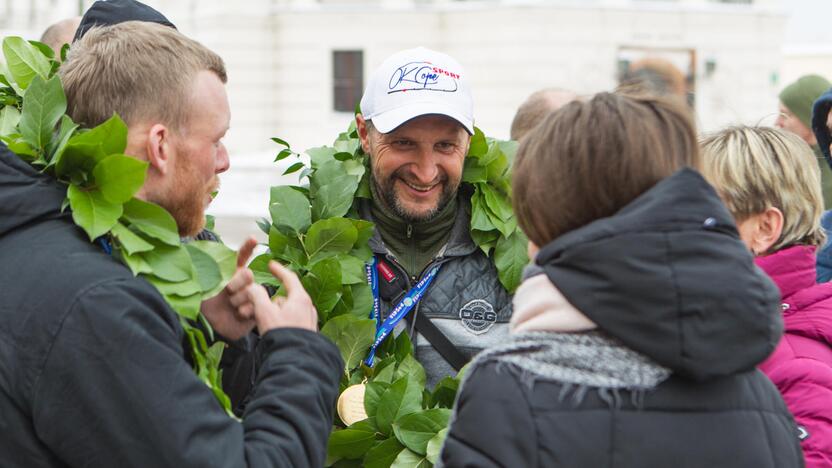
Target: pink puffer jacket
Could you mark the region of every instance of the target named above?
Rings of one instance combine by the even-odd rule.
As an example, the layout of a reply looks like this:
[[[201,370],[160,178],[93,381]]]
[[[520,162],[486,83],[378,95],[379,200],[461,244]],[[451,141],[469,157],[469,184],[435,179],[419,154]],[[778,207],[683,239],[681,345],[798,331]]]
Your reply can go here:
[[[782,296],[785,333],[781,341],[771,356],[759,366],[769,377],[778,388],[797,422],[807,467],[832,467],[832,283],[816,284],[815,247],[794,246],[764,257],[757,258],[756,262],[778,285]]]

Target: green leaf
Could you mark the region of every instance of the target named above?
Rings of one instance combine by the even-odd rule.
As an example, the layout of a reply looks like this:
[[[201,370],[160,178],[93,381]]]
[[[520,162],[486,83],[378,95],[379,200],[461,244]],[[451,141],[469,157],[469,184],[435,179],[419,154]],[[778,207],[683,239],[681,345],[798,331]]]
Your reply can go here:
[[[141,274],[152,274],[152,269],[148,263],[138,254],[134,255],[130,255],[125,252],[121,251],[121,257],[124,262],[131,270],[135,277]]]
[[[22,139],[19,135],[12,134],[8,136],[0,136],[0,141],[2,141],[6,144],[8,149],[14,153],[20,156],[25,160],[29,161],[33,160],[36,155],[36,151],[25,142]]]
[[[323,327],[320,333],[334,342],[339,349],[345,364],[345,370],[348,371],[356,367],[366,357],[370,347],[375,338],[376,328],[375,321],[370,319],[360,319],[350,315],[344,315],[329,320]]]
[[[177,224],[171,215],[164,209],[157,205],[134,198],[124,204],[124,217],[139,231],[170,246],[180,246],[180,241]]]
[[[230,280],[236,271],[237,267],[237,252],[229,248],[220,242],[204,241],[195,241],[188,244],[189,248],[196,248],[210,256],[218,267],[221,277],[221,282],[216,286],[214,290],[205,293],[205,297],[212,297],[219,293]]]
[[[16,132],[18,123],[20,119],[20,112],[13,106],[2,107],[0,111],[0,135],[9,135]]]
[[[266,253],[258,256],[253,259],[247,267],[254,273],[254,281],[260,284],[276,286],[280,286],[280,282],[269,272],[268,263],[272,258],[270,254]]]
[[[300,240],[297,236],[287,236],[280,232],[272,225],[269,231],[269,247],[274,258],[287,262],[303,266],[307,264],[308,259],[303,246]]]
[[[184,247],[180,245],[175,247],[164,245],[157,245],[154,249],[143,254],[144,259],[150,264],[153,269],[154,274],[161,279],[171,282],[179,282],[188,280],[194,278],[194,273],[191,258]]]
[[[309,273],[303,277],[301,281],[305,289],[312,299],[321,320],[326,320],[326,318],[341,298],[341,277],[340,264],[337,258],[332,257],[321,261],[312,266]]]
[[[527,248],[528,240],[519,230],[506,239],[501,238],[497,243],[494,254],[494,260],[500,281],[509,293],[513,293],[519,285],[521,281],[523,268],[528,264]]]
[[[6,60],[7,68],[12,78],[21,89],[26,89],[36,76],[46,80],[51,69],[51,65],[48,59],[34,46],[27,41],[19,37],[8,37],[3,40],[2,48]]]
[[[305,164],[302,162],[298,162],[293,164],[283,172],[283,175],[288,175],[296,172],[299,171],[305,167]]]
[[[389,374],[391,380],[392,378],[392,373],[395,368],[395,363],[392,363],[385,367],[382,372],[379,373],[372,382],[366,384],[364,399],[364,406],[367,413],[368,417],[376,418],[378,406],[382,396],[389,388],[392,380],[390,381],[385,380]]]
[[[420,383],[406,377],[402,377],[394,382],[381,396],[377,408],[375,418],[380,431],[386,435],[390,435],[392,428],[392,424],[404,415],[416,412],[422,409],[422,391],[424,387]]]
[[[271,187],[270,202],[270,212],[273,224],[284,233],[304,233],[309,227],[311,223],[311,207],[308,200],[303,194],[288,186]]]
[[[369,240],[372,236],[374,232],[374,224],[368,221],[357,219],[350,219],[357,231],[358,235],[356,241],[356,245],[365,245]]]
[[[344,253],[349,253],[358,238],[358,231],[349,219],[339,218],[332,218],[318,221],[311,225],[306,234],[306,252],[311,260],[320,255],[334,255]]]
[[[439,459],[442,447],[447,436],[449,429],[445,428],[441,430],[428,442],[426,450],[426,457],[432,464],[436,464]]]
[[[314,219],[321,219],[345,216],[352,204],[360,178],[347,174],[347,169],[342,162],[332,159],[321,164],[310,178],[310,195],[312,199],[312,210]]]
[[[373,299],[371,287],[365,282],[355,284],[350,287],[352,295],[352,309],[351,314],[361,318],[366,318],[370,316],[373,308]]]
[[[68,115],[63,115],[61,118],[61,123],[59,132],[57,138],[53,140],[52,151],[50,158],[49,166],[55,166],[62,157],[70,138],[79,127]]]
[[[442,409],[430,409],[406,415],[400,418],[393,426],[394,432],[398,440],[409,449],[418,454],[425,455],[427,450],[428,443],[438,432],[447,427],[451,413],[450,409]]]
[[[468,154],[468,156],[480,157],[486,154],[488,150],[488,144],[484,134],[480,129],[475,127],[475,134],[471,138]]]
[[[155,247],[150,243],[149,243],[120,223],[116,223],[113,227],[111,231],[112,236],[117,240],[120,247],[129,255],[135,255],[136,253],[145,252],[153,249]]]
[[[326,162],[331,161],[336,151],[334,148],[328,147],[319,147],[315,148],[307,149],[306,154],[310,156],[311,165],[315,169],[319,168],[322,164]]]
[[[185,244],[186,250],[190,257],[196,276],[199,287],[199,292],[203,293],[203,298],[209,298],[215,294],[207,295],[217,289],[223,279],[219,266],[212,256],[195,246],[190,244]]]
[[[490,186],[486,184],[480,184],[479,187],[483,195],[486,206],[493,213],[498,216],[504,223],[513,217],[513,213],[512,208],[506,197],[505,197],[500,194]]]
[[[376,435],[375,431],[364,426],[360,426],[361,422],[359,422],[346,429],[334,431],[330,436],[328,444],[328,456],[352,459],[357,459],[362,458],[365,454],[376,442]]]
[[[430,406],[435,407],[452,408],[454,403],[459,386],[459,378],[455,378],[448,376],[446,376],[436,384],[432,393],[431,398]]]
[[[422,387],[424,387],[426,382],[426,374],[423,367],[411,354],[407,354],[401,361],[398,366],[394,378],[397,379],[407,376],[410,381],[415,381]],[[404,332],[399,335],[407,335]]]
[[[190,279],[179,282],[172,282],[163,280],[152,274],[146,276],[146,278],[163,296],[177,296],[184,298],[197,294],[201,294],[201,289],[199,284],[196,280]]]
[[[408,449],[404,449],[396,458],[390,467],[393,468],[430,468],[431,464],[424,456],[415,453]]]
[[[509,166],[512,166],[516,153],[519,143],[513,140],[499,140],[497,142],[501,150],[506,157]]]
[[[202,300],[202,295],[198,293],[191,296],[185,297],[177,296],[175,295],[165,296],[165,299],[172,308],[181,316],[189,320],[195,321],[198,317]]]
[[[376,364],[376,367],[380,368],[374,376],[373,379],[374,382],[382,382],[390,384],[395,380],[394,378],[396,367],[396,362],[395,357],[392,356],[387,358]]]
[[[68,196],[74,222],[86,232],[90,240],[92,241],[111,230],[122,214],[122,205],[114,204],[106,200],[98,190],[85,190],[75,185],[69,185]]]
[[[271,140],[279,145],[286,147],[287,149],[291,147],[290,146],[289,143],[281,139],[276,137],[272,137]]]
[[[46,58],[51,59],[55,58],[55,54],[53,49],[49,46],[39,41],[29,40],[28,42],[41,52]]]
[[[44,154],[51,140],[56,125],[66,111],[67,104],[60,78],[56,76],[46,81],[37,75],[32,81],[26,93],[19,123],[19,128],[22,138],[40,153]]]
[[[281,150],[277,155],[274,160],[274,162],[277,162],[282,160],[294,154],[290,149],[286,148],[286,149]]]
[[[149,163],[125,155],[113,154],[103,159],[95,166],[93,173],[95,184],[105,198],[112,203],[123,204],[131,199],[144,183],[147,170]]]
[[[118,154],[124,153],[127,142],[127,126],[116,113],[110,119],[88,131],[76,134],[69,143],[101,145],[105,155]]]
[[[350,255],[339,255],[337,258],[340,264],[341,276],[341,284],[355,284],[364,283],[368,280],[366,278],[365,263],[359,259]]]
[[[404,446],[400,444],[395,437],[392,437],[378,444],[367,452],[364,458],[364,468],[389,468],[399,454],[404,450]]]
[[[489,141],[488,151],[484,155],[480,157],[480,165],[487,166],[497,159],[503,155],[500,146],[494,141]]]
[[[463,182],[472,183],[483,183],[488,181],[488,174],[487,167],[481,166],[479,160],[476,158],[466,158],[464,164],[463,174],[462,178]]]
[[[52,162],[55,168],[55,173],[58,178],[69,179],[79,174],[90,175],[97,164],[107,156],[103,149],[102,145],[93,143],[83,143],[75,141],[78,134],[71,136],[64,148],[63,152],[55,157]]]
[[[399,333],[399,335],[395,337],[395,355],[397,362],[404,364],[404,360],[409,356],[413,356],[413,347],[412,342],[408,333]],[[405,371],[404,375],[408,375],[410,373]]]

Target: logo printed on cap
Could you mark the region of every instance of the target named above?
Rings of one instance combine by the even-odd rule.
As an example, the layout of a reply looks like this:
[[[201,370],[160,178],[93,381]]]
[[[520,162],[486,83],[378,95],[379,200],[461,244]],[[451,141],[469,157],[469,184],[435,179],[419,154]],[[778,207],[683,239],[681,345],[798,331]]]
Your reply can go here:
[[[460,75],[440,68],[433,65],[429,62],[424,61],[422,62],[410,62],[396,69],[390,78],[388,85],[389,89],[387,94],[410,91],[426,91],[447,92],[451,93],[456,92],[459,88],[457,81],[460,77]]]

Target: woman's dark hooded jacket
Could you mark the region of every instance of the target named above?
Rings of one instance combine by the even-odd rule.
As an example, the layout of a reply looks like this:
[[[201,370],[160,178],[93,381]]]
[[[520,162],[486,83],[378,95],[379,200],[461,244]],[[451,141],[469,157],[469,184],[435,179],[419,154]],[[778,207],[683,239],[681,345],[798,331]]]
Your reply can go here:
[[[783,331],[777,287],[753,264],[753,258],[739,239],[731,217],[713,190],[696,171],[685,169],[657,184],[613,216],[599,220],[560,237],[538,252],[536,263],[571,304],[597,325],[600,332],[670,371],[670,377],[641,394],[621,389],[611,401],[602,390],[585,388],[576,399],[575,386],[537,377],[505,363],[487,359],[475,362],[462,387],[451,428],[440,459],[447,467],[712,467],[785,468],[803,465],[796,426],[774,385],[755,367],[773,351]]]

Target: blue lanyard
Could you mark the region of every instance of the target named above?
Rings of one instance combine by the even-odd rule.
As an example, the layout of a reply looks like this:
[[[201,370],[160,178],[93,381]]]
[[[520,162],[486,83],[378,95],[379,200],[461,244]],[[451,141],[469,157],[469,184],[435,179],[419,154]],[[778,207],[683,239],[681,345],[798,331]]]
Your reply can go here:
[[[440,269],[440,264],[433,266],[422,279],[406,293],[404,297],[392,310],[386,319],[382,323],[380,312],[380,301],[378,289],[378,274],[376,268],[377,261],[375,256],[372,261],[366,265],[366,273],[371,286],[374,300],[373,305],[372,318],[376,319],[377,327],[376,338],[365,361],[366,366],[373,367],[376,350],[384,340],[394,329],[397,324],[414,308],[425,293]]]
[[[109,254],[107,255],[112,255],[112,246],[106,236],[100,236],[94,241],[96,242],[101,246],[105,253]]]

